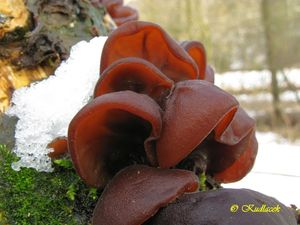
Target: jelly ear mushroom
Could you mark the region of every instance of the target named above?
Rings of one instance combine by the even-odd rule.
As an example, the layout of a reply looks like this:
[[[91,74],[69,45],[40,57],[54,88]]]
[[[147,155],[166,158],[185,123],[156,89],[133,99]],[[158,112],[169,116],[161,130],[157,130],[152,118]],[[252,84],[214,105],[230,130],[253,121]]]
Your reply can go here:
[[[199,73],[199,79],[208,81],[212,83],[214,83],[214,74],[213,70],[207,63],[206,53],[204,45],[200,42],[196,41],[185,41],[181,43],[181,45],[195,61],[198,67]]]
[[[53,150],[47,155],[51,158],[55,159],[60,157],[68,153],[68,146],[67,137],[57,137],[48,144],[47,148],[51,148]]]
[[[112,63],[122,58],[131,57],[137,57],[146,60],[158,68],[161,72],[174,81],[189,79],[198,79],[198,69],[196,64],[186,51],[159,26],[153,23],[137,21],[132,21],[124,24],[110,34],[104,46],[102,53],[100,71],[101,73]]]
[[[211,224],[226,225],[230,224],[239,225],[251,225],[255,224],[278,225],[297,225],[295,217],[291,211],[284,204],[273,198],[258,192],[246,189],[220,189],[211,191],[199,192],[184,195],[178,198],[175,202],[171,203],[166,207],[162,209],[156,214],[152,220],[145,223],[148,225],[180,225],[184,224],[193,225],[206,225]]]
[[[163,121],[164,127],[160,138],[157,142],[157,154],[160,167],[166,168],[174,166],[189,155],[213,130],[217,125],[220,122],[224,121],[224,124],[233,117],[234,114],[238,107],[238,103],[235,98],[210,83],[200,80],[196,80],[192,81],[183,81],[177,83],[172,94],[166,103],[166,110],[163,117]]]
[[[96,187],[103,187],[111,177],[121,169],[129,165],[138,163],[147,164],[156,164],[153,141],[160,136],[161,128],[161,122],[160,107],[150,97],[129,91],[123,91],[121,92],[110,93],[96,98],[80,110],[70,123],[68,133],[68,145],[72,160],[76,170],[80,176],[88,185]]]
[[[226,183],[233,182],[237,181],[244,177],[252,168],[256,157],[258,148],[258,144],[255,135],[255,121],[247,115],[247,114],[242,108],[238,108],[238,109],[229,125],[226,127],[218,127],[215,131],[214,141],[207,145],[212,149],[214,149],[213,158],[209,166],[209,173],[212,174],[215,179],[222,183]]]
[[[105,6],[106,9],[115,22],[118,26],[129,21],[136,20],[138,19],[138,12],[134,9],[130,7],[126,6],[123,5],[123,0],[91,0],[91,1],[94,5],[98,6],[99,3]]]
[[[207,65],[206,68],[205,75],[205,79],[203,79],[209,82],[214,83],[215,77],[214,71],[212,67],[209,65]]]
[[[166,103],[166,108],[163,119],[163,128],[161,136],[157,142],[157,156],[159,164],[162,168],[167,168],[175,166],[183,160],[187,161],[192,160],[194,161],[193,169],[200,173],[204,172],[215,177],[217,181],[226,183],[239,180],[249,172],[253,165],[257,150],[257,143],[254,134],[254,121],[239,107],[238,103],[234,97],[209,82],[198,80],[191,80],[177,83],[174,91]]]
[[[117,26],[119,26],[125,23],[130,21],[134,21],[138,19],[138,14],[137,10],[134,9],[128,6],[118,5],[115,7],[111,8],[111,10],[109,10],[109,13],[113,19]]]
[[[111,9],[117,6],[120,6],[124,4],[124,1],[122,0],[97,0],[105,6],[108,11],[113,10]]]
[[[203,44],[197,41],[185,41],[181,43],[181,45],[195,61],[198,67],[199,73],[199,79],[203,80],[205,79],[206,65],[206,52],[204,47]]]
[[[161,102],[163,98],[167,96],[173,86],[174,82],[167,77],[159,70],[152,64],[145,60],[139,58],[129,57],[118,60],[114,62],[108,67],[104,70],[101,76],[96,85],[94,93],[94,97],[96,97],[107,93],[126,90],[130,90],[138,93],[145,94],[149,96],[158,102]]]
[[[149,167],[142,165],[135,165],[126,168],[119,172],[107,186],[99,199],[95,209],[92,221],[94,225],[138,225],[142,224],[155,214],[160,208],[165,206],[186,192],[195,192],[198,188],[198,179],[196,175],[189,171],[176,169],[172,170]]]

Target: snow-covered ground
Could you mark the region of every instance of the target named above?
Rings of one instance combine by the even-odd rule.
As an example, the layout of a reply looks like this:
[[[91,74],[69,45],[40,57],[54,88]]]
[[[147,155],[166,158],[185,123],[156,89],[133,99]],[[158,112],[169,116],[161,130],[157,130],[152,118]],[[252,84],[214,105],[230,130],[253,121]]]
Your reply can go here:
[[[240,181],[235,183],[224,185],[224,187],[239,188],[246,188],[255,190],[276,198],[286,205],[295,204],[300,208],[300,143],[291,143],[279,137],[273,133],[257,133],[257,137],[259,144],[259,149],[255,164],[251,172],[244,178]]]

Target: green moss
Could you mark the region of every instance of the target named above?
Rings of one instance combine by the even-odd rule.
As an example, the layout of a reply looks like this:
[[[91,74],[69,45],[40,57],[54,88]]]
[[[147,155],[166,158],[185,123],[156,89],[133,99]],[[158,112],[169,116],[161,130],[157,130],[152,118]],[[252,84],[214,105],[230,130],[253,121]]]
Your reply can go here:
[[[206,191],[206,176],[204,171],[203,173],[199,174],[199,184],[200,190],[205,191]]]
[[[0,225],[8,224],[25,225],[43,224],[52,225],[58,225],[67,224],[73,225],[88,224],[94,207],[98,198],[99,194],[95,189],[86,187],[77,175],[67,159],[55,164],[54,172],[50,173],[37,172],[33,169],[25,168],[18,172],[11,169],[11,163],[17,160],[17,157],[3,145],[0,145]]]

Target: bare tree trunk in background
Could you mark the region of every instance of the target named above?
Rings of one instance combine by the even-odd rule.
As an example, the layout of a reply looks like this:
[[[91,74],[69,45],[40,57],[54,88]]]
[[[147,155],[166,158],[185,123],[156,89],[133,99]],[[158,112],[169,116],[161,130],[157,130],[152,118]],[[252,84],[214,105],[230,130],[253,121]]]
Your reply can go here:
[[[271,69],[270,68],[271,76],[271,91],[272,95],[273,107],[275,117],[274,119],[275,125],[279,125],[283,123],[284,123],[282,112],[280,106],[280,91],[278,85],[277,70]]]
[[[284,121],[282,112],[280,106],[280,92],[278,84],[277,72],[279,68],[277,68],[277,65],[275,61],[276,54],[275,53],[273,37],[276,31],[276,25],[273,23],[271,14],[272,12],[272,5],[274,2],[274,0],[262,0],[261,4],[262,14],[262,23],[264,28],[265,40],[266,56],[267,66],[269,70],[271,73],[271,89],[273,109],[273,121],[274,125],[280,125],[284,124]]]
[[[186,5],[186,13],[187,23],[188,39],[192,39],[193,35],[193,31],[192,26],[193,22],[192,7],[192,1],[194,0],[187,0],[185,1]]]

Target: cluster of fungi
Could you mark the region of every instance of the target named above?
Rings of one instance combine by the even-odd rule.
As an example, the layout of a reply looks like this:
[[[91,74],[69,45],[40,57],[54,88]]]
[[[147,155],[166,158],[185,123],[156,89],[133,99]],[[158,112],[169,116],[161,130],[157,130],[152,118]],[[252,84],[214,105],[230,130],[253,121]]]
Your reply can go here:
[[[220,188],[219,184],[234,182],[243,178],[251,169],[254,163],[257,151],[257,142],[255,136],[255,123],[239,105],[234,97],[214,85],[214,71],[206,62],[206,53],[203,45],[196,41],[176,42],[160,26],[146,22],[136,22],[138,14],[136,10],[124,5],[122,0],[90,0],[91,4],[104,6],[118,28],[110,34],[102,52],[99,82],[96,85],[93,99],[79,111],[70,123],[67,138],[58,138],[48,145],[55,150],[49,156],[56,157],[68,149],[77,173],[87,185],[104,189],[97,203],[92,220],[93,225],[178,225],[241,224],[296,225],[295,217],[285,206],[276,200],[254,191],[243,189],[239,190]],[[280,207],[280,213],[255,213],[231,212],[230,208],[232,204],[241,205],[246,204],[276,206]],[[67,2],[53,1],[45,1],[53,12],[65,14]],[[25,13],[20,12],[23,22],[27,21],[28,11],[21,0],[22,9]],[[201,184],[203,177],[207,180]]]
[[[199,184],[199,176],[204,175],[212,181],[205,183],[207,187],[215,188],[214,183],[227,183],[240,180],[251,170],[257,153],[257,142],[255,136],[255,123],[240,106],[233,96],[214,85],[214,72],[206,62],[205,49],[201,43],[194,41],[178,43],[155,23],[131,21],[122,25],[109,35],[102,52],[100,71],[101,75],[94,91],[94,98],[78,112],[69,125],[68,136],[68,148],[77,173],[88,185],[99,188],[105,188],[97,203],[92,220],[94,225],[108,225],[171,224],[175,225],[184,224],[194,225],[209,224],[296,224],[293,214],[283,205],[274,199],[250,190],[221,189],[204,191]],[[254,215],[242,213],[231,214],[230,205],[244,203],[280,205],[280,213]],[[230,223],[225,219],[230,217]]]
[[[134,21],[138,19],[138,12],[134,8],[124,5],[124,4],[123,0],[91,0],[91,3],[97,5],[99,4],[105,7],[108,13],[113,20],[117,26],[119,26],[125,23],[130,21]]]
[[[240,180],[252,169],[257,152],[257,143],[255,135],[255,121],[247,115],[233,96],[214,85],[214,71],[206,62],[205,47],[198,41],[175,42],[159,25],[147,22],[137,22],[137,11],[124,5],[122,0],[96,0],[91,2],[103,4],[115,22],[119,27],[110,34],[104,46],[101,59],[100,76],[95,88],[93,99],[78,112],[70,123],[67,138],[57,139],[48,146],[54,149],[50,157],[56,157],[67,148],[77,172],[84,182],[90,186],[104,189],[94,210],[92,221],[93,225],[173,225],[244,224],[296,225],[295,217],[289,209],[276,200],[257,192],[245,189],[221,189],[219,183],[228,183]],[[241,205],[246,204],[276,206],[280,208],[280,213],[246,213],[229,211],[232,204]],[[207,179],[200,186],[200,181],[203,176]]]

